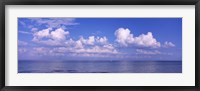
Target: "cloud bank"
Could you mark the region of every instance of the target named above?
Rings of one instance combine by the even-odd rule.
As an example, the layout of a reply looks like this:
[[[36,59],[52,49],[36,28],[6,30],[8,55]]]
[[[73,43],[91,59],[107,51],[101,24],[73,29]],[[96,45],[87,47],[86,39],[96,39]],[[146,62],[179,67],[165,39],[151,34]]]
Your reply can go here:
[[[36,44],[37,46],[32,47],[28,49],[29,48],[19,48],[18,52],[23,53],[30,53],[30,55],[47,56],[72,56],[77,57],[75,56],[88,57],[119,57],[123,58],[124,57],[132,57],[132,55],[127,56],[127,54],[131,54],[120,50],[126,49],[124,50],[130,50],[127,48],[133,48],[135,53],[131,53],[133,54],[140,55],[163,55],[167,54],[159,50],[159,48],[168,48],[177,47],[174,43],[167,41],[162,44],[156,38],[151,31],[137,36],[134,35],[134,31],[132,31],[127,28],[120,28],[116,29],[112,36],[116,38],[112,41],[108,40],[110,36],[98,36],[98,34],[94,36],[94,35],[85,36],[81,35],[76,39],[70,36],[70,34],[69,29],[65,26],[76,25],[80,24],[75,22],[75,19],[51,18],[47,19],[43,18],[29,18],[31,21],[36,23],[38,25],[30,25],[28,28],[31,30],[27,32],[23,31],[18,31],[19,33],[24,34],[32,35],[32,42]],[[18,43],[19,46],[27,46],[28,44],[27,42],[19,40]],[[21,21],[19,22],[24,26],[29,24],[27,24]],[[36,26],[44,26],[48,28],[42,28],[42,29]]]
[[[37,47],[31,48],[34,52],[34,54],[43,55],[49,55],[53,56],[57,55],[61,56],[65,55],[78,56],[85,56],[90,57],[88,56],[104,57],[108,57],[108,55],[111,55],[124,54],[118,50],[116,45],[111,44],[106,36],[101,37],[97,36],[87,36],[89,37],[85,38],[82,36],[77,40],[70,38],[70,32],[62,28],[58,28],[54,30],[52,29],[54,28],[49,28],[38,31],[38,29],[33,29],[33,37],[32,41],[36,43],[45,45],[46,46],[53,46],[53,48]],[[161,43],[156,40],[151,32],[149,32],[146,34],[142,34],[138,36],[134,36],[134,35],[129,29],[125,28],[118,28],[115,32],[114,34],[116,38],[115,41],[117,43],[121,46],[126,47],[133,46],[131,47],[136,47],[157,48],[161,47]],[[136,53],[134,54],[140,54],[151,55],[162,54],[160,51],[156,50],[151,51],[143,49],[136,49]],[[164,42],[163,47],[167,48],[172,47],[176,47],[174,46],[176,45],[171,42]],[[19,40],[20,45],[23,45],[28,44]]]

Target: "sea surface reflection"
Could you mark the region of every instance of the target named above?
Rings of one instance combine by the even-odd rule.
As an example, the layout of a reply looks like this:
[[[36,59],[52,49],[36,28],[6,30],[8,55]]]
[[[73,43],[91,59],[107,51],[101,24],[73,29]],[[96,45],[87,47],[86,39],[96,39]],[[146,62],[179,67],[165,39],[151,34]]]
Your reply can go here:
[[[182,73],[182,62],[180,61],[31,61],[25,60],[27,61],[19,61],[18,64],[18,73]]]

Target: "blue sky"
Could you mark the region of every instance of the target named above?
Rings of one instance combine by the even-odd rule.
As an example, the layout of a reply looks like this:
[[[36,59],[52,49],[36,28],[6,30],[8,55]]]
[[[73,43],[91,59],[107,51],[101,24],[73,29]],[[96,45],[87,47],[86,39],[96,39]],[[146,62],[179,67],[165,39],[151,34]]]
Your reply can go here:
[[[182,60],[182,18],[18,18],[18,59],[21,60],[133,60],[131,61],[144,60],[146,61],[151,60],[159,60],[163,61]]]

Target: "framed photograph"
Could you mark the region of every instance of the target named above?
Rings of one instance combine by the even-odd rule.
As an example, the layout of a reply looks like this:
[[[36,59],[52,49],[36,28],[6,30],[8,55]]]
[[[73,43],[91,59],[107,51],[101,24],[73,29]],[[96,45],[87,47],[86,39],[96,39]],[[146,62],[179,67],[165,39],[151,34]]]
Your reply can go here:
[[[162,90],[183,91],[195,91],[199,90],[199,70],[198,45],[199,27],[200,17],[199,19],[200,4],[199,0],[135,0],[131,1],[125,0],[124,1],[114,0],[109,1],[103,0],[57,0],[52,0],[48,1],[44,0],[38,1],[11,0],[7,1],[1,1],[1,33],[1,62],[0,60],[1,68],[0,72],[1,78],[1,90],[6,91],[17,91],[37,89],[42,90],[64,91],[65,90],[115,90],[158,91]]]

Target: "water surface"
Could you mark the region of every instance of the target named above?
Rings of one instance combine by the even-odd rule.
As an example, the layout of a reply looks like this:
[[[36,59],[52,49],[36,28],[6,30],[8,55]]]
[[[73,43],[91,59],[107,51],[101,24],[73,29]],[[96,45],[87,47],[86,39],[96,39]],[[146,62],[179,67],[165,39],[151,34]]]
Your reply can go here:
[[[18,73],[182,73],[182,62],[180,61],[28,61],[30,60],[23,61],[19,60],[18,63]]]

